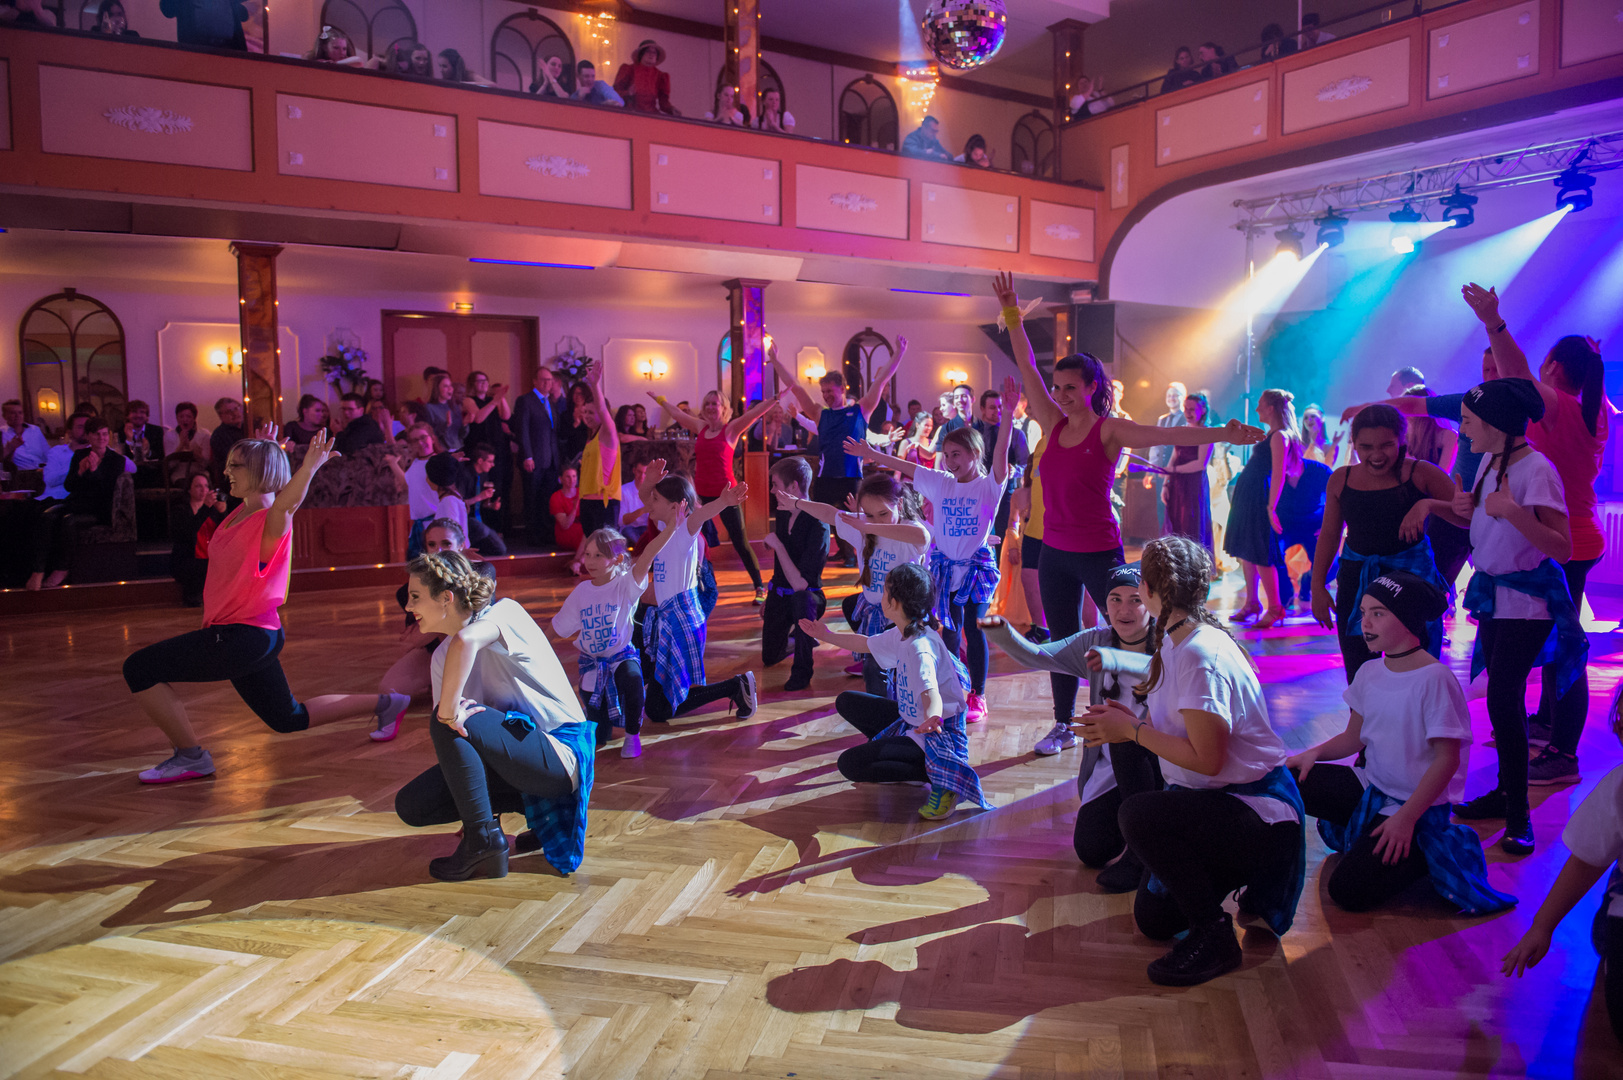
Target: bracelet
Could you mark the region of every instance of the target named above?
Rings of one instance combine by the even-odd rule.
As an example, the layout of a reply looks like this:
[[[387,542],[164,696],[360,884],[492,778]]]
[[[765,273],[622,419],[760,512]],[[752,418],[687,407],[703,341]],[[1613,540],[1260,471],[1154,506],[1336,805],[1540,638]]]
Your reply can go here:
[[[1140,741],[1140,729],[1148,722],[1141,720],[1135,724],[1133,731],[1133,737],[1135,744],[1142,745]]]
[[[436,713],[434,718],[439,722],[447,724],[453,724],[456,720],[455,716],[449,719],[443,717]]]
[[[1490,328],[1488,332],[1491,334],[1499,333],[1505,331],[1507,327],[1507,323],[1505,320],[1501,320],[1500,324],[1496,327]]]

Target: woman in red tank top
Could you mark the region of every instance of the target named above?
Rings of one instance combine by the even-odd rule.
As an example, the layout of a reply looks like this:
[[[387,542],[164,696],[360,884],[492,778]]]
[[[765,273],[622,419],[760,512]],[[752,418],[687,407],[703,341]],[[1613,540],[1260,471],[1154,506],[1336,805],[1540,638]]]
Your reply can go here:
[[[1102,611],[1107,608],[1109,572],[1125,561],[1119,527],[1109,501],[1117,461],[1126,448],[1260,442],[1262,430],[1233,421],[1224,427],[1156,427],[1109,415],[1114,404],[1112,383],[1099,360],[1084,352],[1065,357],[1055,364],[1052,393],[1038,367],[1022,322],[1011,274],[999,274],[994,286],[1014,347],[1014,355],[1023,380],[1028,413],[1045,431],[1045,450],[1040,463],[1044,510],[1043,548],[1038,568],[1040,594],[1054,642],[1080,632],[1084,591]],[[1079,680],[1073,675],[1051,674],[1055,728],[1063,746],[1075,745],[1070,729]]]
[[[693,482],[695,491],[704,505],[713,502],[734,485],[734,455],[737,441],[786,394],[787,390],[776,397],[763,401],[736,418],[731,419],[731,406],[718,391],[709,391],[702,400],[700,416],[695,416],[667,402],[663,395],[648,394],[679,424],[695,436]],[[750,577],[755,589],[754,603],[758,607],[765,602],[766,592],[759,565],[745,531],[740,507],[730,506],[718,515],[728,532],[728,537]],[[705,522],[703,529],[707,546],[719,545],[719,537],[713,520]]]
[[[1511,336],[1500,313],[1497,292],[1472,283],[1462,288],[1463,297],[1486,327],[1499,377],[1533,380],[1546,407],[1543,418],[1527,427],[1526,442],[1551,461],[1562,482],[1570,527],[1571,557],[1563,566],[1571,597],[1581,613],[1587,576],[1605,553],[1604,537],[1598,521],[1595,488],[1615,408],[1605,395],[1603,364],[1597,342],[1577,334],[1563,337],[1549,350],[1535,378],[1526,355]],[[1547,743],[1529,765],[1529,783],[1537,786],[1579,781],[1576,751],[1590,703],[1586,669],[1564,695],[1557,693],[1554,665],[1545,665],[1538,714],[1529,719],[1529,739]]]

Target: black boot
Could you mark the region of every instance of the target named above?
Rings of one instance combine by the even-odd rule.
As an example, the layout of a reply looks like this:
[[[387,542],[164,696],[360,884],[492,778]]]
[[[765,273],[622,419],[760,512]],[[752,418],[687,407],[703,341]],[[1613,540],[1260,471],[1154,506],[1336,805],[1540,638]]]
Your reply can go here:
[[[1235,934],[1231,916],[1225,911],[1218,920],[1199,927],[1192,927],[1168,954],[1148,965],[1148,977],[1154,983],[1167,986],[1192,986],[1206,982],[1239,967],[1243,958],[1243,952]]]
[[[1508,808],[1506,797],[1502,791],[1494,789],[1464,803],[1454,805],[1453,816],[1463,820],[1485,820],[1506,817]]]
[[[465,826],[461,841],[452,855],[431,860],[428,870],[435,879],[446,881],[461,881],[476,877],[500,878],[508,874],[508,843],[499,821],[494,819],[474,826]]]
[[[1529,813],[1526,808],[1508,810],[1506,817],[1505,831],[1500,843],[1500,848],[1508,854],[1519,855],[1531,854],[1535,849],[1535,841]]]
[[[1144,874],[1144,866],[1128,847],[1117,861],[1108,865],[1099,871],[1096,880],[1101,891],[1108,893],[1120,893],[1132,891],[1140,887]]]

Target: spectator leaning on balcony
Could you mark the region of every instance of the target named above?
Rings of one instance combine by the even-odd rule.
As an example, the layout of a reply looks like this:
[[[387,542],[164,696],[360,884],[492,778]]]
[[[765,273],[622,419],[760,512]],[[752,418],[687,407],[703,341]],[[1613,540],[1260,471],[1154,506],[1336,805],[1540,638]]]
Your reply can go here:
[[[1115,106],[1114,98],[1102,96],[1104,81],[1102,75],[1091,78],[1084,77],[1079,84],[1079,92],[1071,97],[1069,103],[1072,116],[1089,115],[1097,115]]]
[[[554,54],[542,60],[538,66],[535,79],[529,88],[529,92],[538,96],[549,96],[565,99],[571,98],[571,92],[561,81],[565,69],[563,57]]]
[[[241,50],[246,51],[247,47],[242,24],[249,18],[246,6],[238,0],[160,0],[160,10],[163,16],[176,20],[176,40],[181,44]]]
[[[1287,38],[1281,26],[1276,23],[1270,23],[1261,30],[1261,61],[1271,61],[1298,51],[1297,43],[1294,38]]]
[[[438,78],[442,80],[489,86],[494,84],[469,70],[459,52],[454,49],[446,49],[439,52],[437,66]]]
[[[951,156],[939,140],[940,122],[936,117],[926,115],[917,129],[904,138],[902,152],[908,156],[935,158],[942,160],[951,160]]]
[[[634,52],[632,63],[622,64],[615,77],[613,87],[625,100],[630,108],[645,112],[657,112],[675,116],[679,114],[670,101],[670,75],[659,68],[666,58],[665,50],[650,38],[640,43]]]
[[[1174,64],[1167,72],[1163,79],[1160,92],[1166,93],[1192,85],[1200,81],[1200,77],[1195,67],[1193,51],[1187,46],[1181,46],[1176,50]]]
[[[357,67],[369,66],[366,57],[358,55],[347,35],[343,31],[331,26],[323,26],[320,34],[311,52],[305,55],[305,59],[338,65]]]
[[[420,77],[429,78],[434,78],[434,65],[432,52],[426,45],[419,43],[412,43],[409,55],[409,74]]]
[[[0,0],[0,25],[56,28],[59,24],[55,14],[43,6],[43,0]]]
[[[987,148],[984,136],[978,133],[970,136],[965,145],[964,151],[953,160],[958,162],[970,164],[981,168],[990,169],[994,168],[991,155]]]
[[[750,125],[747,113],[737,104],[735,88],[729,84],[718,87],[712,111],[707,113],[705,119],[724,125],[746,127]]]
[[[792,113],[785,111],[782,104],[782,91],[776,88],[768,88],[762,93],[756,125],[760,130],[792,134],[795,128],[795,119]]]
[[[608,84],[598,79],[595,67],[590,60],[580,60],[576,66],[576,88],[573,96],[577,100],[591,104],[618,107],[624,107],[625,103],[622,97]]]
[[[1320,21],[1319,14],[1312,12],[1302,14],[1301,25],[1301,32],[1298,36],[1301,48],[1306,49],[1333,40],[1335,36],[1319,29]]]
[[[128,20],[122,0],[101,0],[97,13],[97,17],[93,32],[107,36],[139,38],[139,33],[128,27]]]
[[[1233,58],[1227,56],[1223,47],[1211,41],[1200,45],[1198,57],[1199,61],[1197,70],[1200,81],[1213,79],[1238,69],[1238,64]]]

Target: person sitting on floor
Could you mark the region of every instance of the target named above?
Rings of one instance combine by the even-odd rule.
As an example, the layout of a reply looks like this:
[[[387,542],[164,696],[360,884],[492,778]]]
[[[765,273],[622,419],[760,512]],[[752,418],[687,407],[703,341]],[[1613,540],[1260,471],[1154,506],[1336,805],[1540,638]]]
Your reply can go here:
[[[1385,903],[1428,875],[1435,890],[1469,915],[1490,914],[1515,905],[1515,898],[1489,887],[1479,836],[1467,826],[1450,824],[1450,804],[1463,799],[1472,732],[1464,692],[1452,671],[1424,649],[1428,624],[1447,609],[1446,595],[1421,576],[1394,570],[1370,583],[1361,600],[1362,635],[1370,650],[1385,656],[1361,666],[1343,696],[1351,712],[1346,729],[1326,742],[1292,756],[1286,763],[1297,776],[1307,813],[1319,819],[1319,831],[1329,847],[1344,854],[1328,877],[1329,898],[1346,911],[1368,911]],[[1362,753],[1360,765],[1320,764]]]

